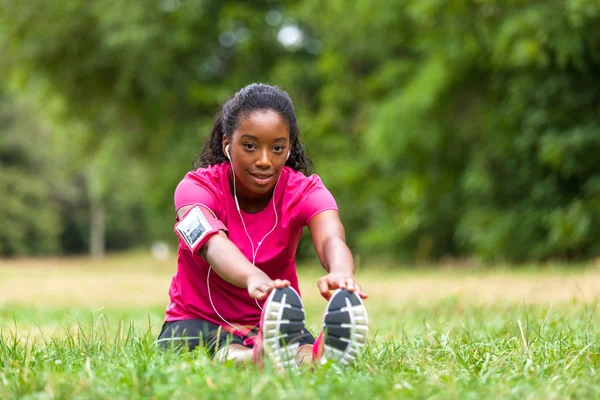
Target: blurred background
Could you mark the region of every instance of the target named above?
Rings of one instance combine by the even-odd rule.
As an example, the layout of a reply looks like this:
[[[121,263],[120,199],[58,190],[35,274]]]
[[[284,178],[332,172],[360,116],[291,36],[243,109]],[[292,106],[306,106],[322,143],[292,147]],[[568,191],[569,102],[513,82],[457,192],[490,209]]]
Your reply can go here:
[[[318,173],[338,201],[351,249],[364,260],[385,259],[422,263],[467,259],[490,263],[509,263],[593,260],[600,256],[600,1],[594,0],[416,0],[296,1],[156,0],[132,1],[98,0],[0,0],[0,257],[85,255],[100,259],[108,252],[152,248],[156,257],[167,257],[175,251],[173,191],[199,153],[219,106],[238,89],[252,82],[267,82],[285,89],[294,100],[303,140]],[[304,239],[298,255],[306,260],[315,256],[309,240]]]

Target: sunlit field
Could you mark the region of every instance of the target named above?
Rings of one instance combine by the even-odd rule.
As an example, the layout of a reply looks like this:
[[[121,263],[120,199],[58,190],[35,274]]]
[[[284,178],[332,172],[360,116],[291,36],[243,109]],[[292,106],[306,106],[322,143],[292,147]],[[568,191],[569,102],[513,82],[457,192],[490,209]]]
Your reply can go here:
[[[600,289],[600,269],[593,265],[566,268],[526,266],[518,270],[474,268],[400,268],[361,266],[357,276],[369,295],[370,339],[366,350],[354,366],[341,372],[327,365],[286,375],[277,374],[267,365],[265,369],[214,364],[202,349],[182,355],[161,352],[152,345],[162,324],[170,280],[175,269],[175,260],[157,261],[142,254],[111,256],[105,261],[96,263],[84,258],[0,261],[0,398],[236,398],[426,398],[596,398],[600,393],[599,317],[596,311]],[[317,333],[325,303],[318,294],[315,283],[322,272],[315,264],[300,267],[302,293],[307,311],[307,326]]]

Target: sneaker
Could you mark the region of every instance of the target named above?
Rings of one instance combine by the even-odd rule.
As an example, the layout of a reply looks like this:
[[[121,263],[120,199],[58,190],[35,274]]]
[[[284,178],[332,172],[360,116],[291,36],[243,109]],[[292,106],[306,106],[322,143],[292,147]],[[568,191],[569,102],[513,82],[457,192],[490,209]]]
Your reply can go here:
[[[281,289],[274,289],[269,296],[264,306],[261,318],[261,342],[259,346],[262,348],[264,353],[273,363],[279,370],[294,369],[298,368],[295,359],[299,346],[298,339],[303,333],[305,325],[305,313],[300,296],[293,288],[288,286]]]
[[[321,365],[331,361],[343,366],[350,365],[357,357],[365,346],[368,332],[368,318],[366,309],[361,299],[356,293],[341,289],[334,293],[327,305],[323,320],[322,333],[315,344],[315,354]]]

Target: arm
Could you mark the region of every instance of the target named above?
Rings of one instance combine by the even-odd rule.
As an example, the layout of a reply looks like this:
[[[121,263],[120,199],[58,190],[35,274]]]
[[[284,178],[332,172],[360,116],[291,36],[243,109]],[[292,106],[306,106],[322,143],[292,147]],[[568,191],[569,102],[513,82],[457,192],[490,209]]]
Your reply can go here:
[[[210,265],[214,271],[226,281],[238,287],[247,288],[251,297],[261,300],[266,298],[275,287],[280,288],[291,285],[288,280],[271,280],[268,275],[248,261],[235,244],[229,240],[227,236],[222,230],[208,239],[200,249],[200,254]],[[179,218],[182,218],[185,214],[192,206],[182,206],[178,211]],[[210,211],[203,207],[200,207],[203,213],[209,215]]]
[[[328,210],[320,213],[313,217],[308,224],[314,246],[317,254],[321,263],[328,274],[318,281],[318,286],[322,296],[328,299],[331,297],[330,290],[341,288],[357,293],[361,298],[367,298],[367,295],[356,282],[354,276],[354,263],[351,252],[346,244],[344,229],[339,217],[338,211],[332,210]]]

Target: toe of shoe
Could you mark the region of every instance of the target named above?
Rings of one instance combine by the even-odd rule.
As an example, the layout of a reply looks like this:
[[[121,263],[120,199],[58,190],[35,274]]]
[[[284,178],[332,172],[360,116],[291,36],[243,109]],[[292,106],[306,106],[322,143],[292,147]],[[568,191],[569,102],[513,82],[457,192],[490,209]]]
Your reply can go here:
[[[275,365],[281,368],[291,368],[295,367],[295,355],[297,350],[298,344],[295,339],[300,336],[304,329],[305,325],[305,314],[300,297],[294,289],[289,287],[275,290],[266,302],[261,323],[265,352]]]
[[[348,365],[354,361],[365,346],[368,332],[368,317],[366,309],[361,299],[356,293],[345,290],[340,290],[333,295],[328,304],[323,323],[325,356],[323,361],[332,360],[344,365]]]

